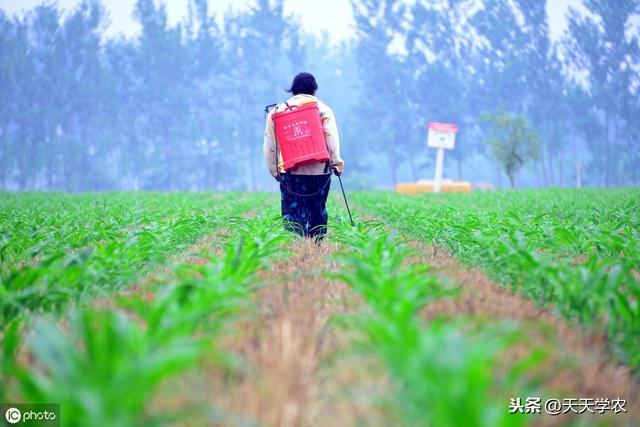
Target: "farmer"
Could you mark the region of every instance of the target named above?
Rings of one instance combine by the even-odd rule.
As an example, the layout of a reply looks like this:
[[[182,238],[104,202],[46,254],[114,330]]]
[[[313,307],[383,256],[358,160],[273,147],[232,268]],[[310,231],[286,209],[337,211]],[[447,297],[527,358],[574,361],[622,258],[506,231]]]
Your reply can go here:
[[[267,115],[263,148],[266,163],[270,173],[280,183],[281,197],[281,209],[282,217],[287,221],[286,228],[303,236],[314,237],[318,240],[322,239],[326,233],[328,215],[326,209],[326,202],[330,187],[332,169],[339,176],[343,173],[344,163],[340,156],[339,137],[335,117],[331,108],[315,97],[318,86],[313,74],[302,72],[294,77],[291,87],[286,91],[294,95],[286,102],[290,107],[312,102],[317,102],[330,160],[324,163],[314,163],[297,167],[285,172],[280,151],[276,151],[272,116],[275,110],[279,112],[285,110],[285,104],[280,104]]]

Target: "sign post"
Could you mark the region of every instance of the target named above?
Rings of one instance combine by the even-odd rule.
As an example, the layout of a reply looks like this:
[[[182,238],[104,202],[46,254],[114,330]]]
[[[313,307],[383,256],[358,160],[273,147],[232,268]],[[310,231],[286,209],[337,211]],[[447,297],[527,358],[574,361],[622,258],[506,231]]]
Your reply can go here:
[[[434,192],[438,194],[441,190],[442,178],[444,159],[444,149],[453,149],[455,144],[455,136],[458,129],[455,124],[440,123],[436,122],[429,123],[428,142],[428,147],[437,149],[436,156],[434,186]]]

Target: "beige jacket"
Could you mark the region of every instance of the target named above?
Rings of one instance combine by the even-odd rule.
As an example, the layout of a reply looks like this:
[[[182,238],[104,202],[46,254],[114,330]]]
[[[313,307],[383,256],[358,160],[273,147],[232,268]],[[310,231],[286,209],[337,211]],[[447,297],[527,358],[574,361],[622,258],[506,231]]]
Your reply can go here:
[[[300,94],[292,97],[286,102],[290,105],[299,105],[306,102],[317,102],[323,126],[323,128],[330,156],[330,163],[332,167],[336,167],[341,173],[344,168],[344,163],[340,156],[340,148],[338,132],[334,114],[331,108],[314,96],[304,94]],[[276,108],[271,110],[267,117],[265,127],[263,149],[265,160],[270,173],[275,177],[278,175],[276,171],[276,149],[273,134],[273,125],[272,114],[276,111],[281,111],[285,108],[285,104],[278,104]],[[300,166],[289,171],[298,175],[319,175],[324,173],[325,163],[315,163],[310,165]],[[284,172],[282,156],[278,151],[278,169],[280,173]]]

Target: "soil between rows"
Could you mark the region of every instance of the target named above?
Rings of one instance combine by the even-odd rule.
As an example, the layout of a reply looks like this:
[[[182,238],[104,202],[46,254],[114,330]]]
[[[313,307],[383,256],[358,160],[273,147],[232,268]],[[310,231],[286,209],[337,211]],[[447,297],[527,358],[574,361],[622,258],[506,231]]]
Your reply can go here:
[[[373,425],[382,418],[370,402],[359,403],[346,396],[356,383],[364,387],[381,385],[380,378],[370,378],[369,371],[352,364],[331,364],[330,359],[348,344],[348,338],[330,323],[335,314],[354,313],[360,303],[346,285],[326,277],[325,273],[335,270],[336,266],[328,257],[338,249],[337,244],[325,242],[319,246],[309,239],[296,239],[288,248],[291,255],[273,264],[272,268],[259,273],[259,280],[266,285],[256,293],[254,299],[254,313],[236,325],[223,339],[221,347],[239,356],[247,368],[243,374],[229,378],[214,370],[208,373],[209,385],[207,393],[211,398],[208,403],[221,409],[223,413],[231,414],[268,426],[338,426],[361,425],[366,418],[366,425]]]
[[[206,404],[220,409],[223,415],[220,425],[234,425],[240,420],[271,426],[393,425],[389,415],[374,405],[375,397],[386,393],[388,381],[376,366],[334,357],[348,347],[350,338],[331,324],[332,315],[357,312],[362,302],[344,284],[327,278],[325,274],[338,268],[329,258],[340,247],[328,241],[319,246],[307,239],[295,239],[287,249],[290,253],[259,274],[259,280],[266,285],[255,294],[253,304],[256,309],[224,335],[220,345],[223,350],[236,355],[242,366],[238,373],[222,372],[214,365],[203,368],[196,378],[184,378],[180,388],[203,396]],[[530,376],[539,380],[548,398],[627,398],[627,413],[591,421],[604,421],[606,425],[632,425],[640,407],[638,388],[631,370],[615,365],[606,354],[603,338],[592,336],[553,314],[552,310],[537,308],[530,300],[494,283],[481,270],[467,268],[442,249],[436,249],[421,242],[412,241],[408,244],[416,249],[419,255],[407,261],[429,264],[432,273],[462,288],[459,297],[431,302],[422,312],[426,321],[437,317],[454,318],[466,316],[481,324],[491,324],[507,320],[517,322],[528,338],[526,342],[511,348],[504,356],[506,364],[511,363],[537,349],[544,349],[549,356]],[[567,417],[542,416],[536,419],[536,425],[561,425],[569,421]],[[203,238],[196,247],[215,248],[227,231]],[[199,263],[207,261],[197,257],[190,257],[189,262]],[[364,399],[358,398],[358,393],[364,390]]]
[[[478,268],[468,268],[449,254],[446,250],[427,245],[421,242],[409,242],[421,254],[412,261],[426,263],[432,267],[432,272],[460,287],[461,295],[452,299],[440,299],[429,304],[423,311],[425,318],[432,319],[439,317],[450,318],[470,316],[477,321],[490,324],[505,320],[516,322],[527,339],[507,352],[505,362],[514,361],[536,350],[543,350],[548,356],[531,374],[531,378],[537,378],[547,396],[560,399],[567,398],[626,398],[626,414],[611,415],[606,421],[606,425],[637,426],[640,410],[640,388],[630,368],[616,364],[606,349],[606,337],[595,335],[577,325],[568,323],[553,312],[552,308],[540,309],[529,299],[493,282]],[[556,416],[547,416],[536,419],[538,425],[560,425],[568,421],[568,417]],[[528,396],[512,396],[524,399]]]

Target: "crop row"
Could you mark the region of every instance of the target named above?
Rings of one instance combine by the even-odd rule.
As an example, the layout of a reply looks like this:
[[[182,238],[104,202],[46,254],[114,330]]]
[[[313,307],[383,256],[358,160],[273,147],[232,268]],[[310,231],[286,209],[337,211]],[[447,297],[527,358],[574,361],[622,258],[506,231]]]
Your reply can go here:
[[[221,227],[228,216],[238,214],[260,203],[261,198],[240,198],[232,194],[214,202],[207,196],[199,195],[206,203],[192,195],[168,196],[147,196],[129,195],[130,206],[126,207],[121,195],[117,195],[119,213],[116,220],[102,218],[102,224],[108,224],[111,231],[98,227],[79,228],[73,234],[76,238],[54,245],[49,245],[37,262],[23,265],[11,265],[0,271],[0,324],[4,328],[23,314],[34,311],[59,309],[68,303],[79,300],[85,297],[108,292],[131,283],[163,261],[170,255],[181,251],[203,234]],[[28,227],[21,227],[14,222],[14,231],[7,245],[18,248]],[[84,222],[88,222],[85,217],[94,218],[93,202],[89,202],[89,208],[82,210]],[[77,246],[81,242],[91,244],[83,247]],[[41,227],[48,230],[52,225],[46,224]]]
[[[15,194],[7,193],[0,198],[0,261],[4,270],[27,263],[36,263],[39,258],[61,252],[70,252],[79,248],[126,237],[127,234],[170,221],[179,217],[187,210],[207,210],[212,204],[211,196],[204,194],[182,194],[178,196],[158,193],[118,193],[73,195],[52,193],[43,194],[39,193]]]
[[[397,236],[388,235],[380,224],[361,222],[355,229],[341,224],[333,229],[332,237],[345,247],[344,252],[336,256],[341,273],[331,275],[346,283],[367,302],[364,310],[343,319],[343,323],[359,332],[360,339],[358,346],[364,357],[375,357],[384,365],[392,384],[392,400],[386,403],[393,409],[394,425],[457,426],[462,425],[485,426],[515,426],[527,424],[530,418],[511,415],[507,412],[508,392],[523,392],[527,386],[520,373],[538,363],[535,357],[524,358],[515,364],[506,367],[501,358],[502,351],[521,338],[516,326],[507,324],[480,327],[463,318],[447,323],[441,319],[427,323],[420,313],[432,302],[438,299],[456,297],[458,289],[441,283],[435,275],[430,275],[428,265],[406,262],[417,254]]]
[[[127,297],[114,302],[115,308],[102,308],[88,304],[76,307],[61,319],[50,314],[15,323],[6,331],[1,369],[5,376],[0,389],[0,400],[32,402],[59,402],[63,408],[64,425],[73,426],[98,425],[121,426],[142,426],[170,424],[179,417],[184,421],[185,413],[176,413],[154,402],[170,378],[194,370],[204,359],[220,361],[215,338],[249,301],[249,297],[259,284],[254,273],[264,267],[277,255],[283,253],[278,247],[291,236],[284,232],[280,221],[260,218],[254,220],[234,219],[232,224],[234,231],[222,245],[222,256],[203,250],[198,254],[206,261],[202,266],[186,262],[176,264],[169,276],[150,285],[154,296]],[[213,417],[212,410],[189,408],[189,416]],[[29,366],[17,361],[18,352],[28,352]]]
[[[484,268],[495,280],[525,294],[542,306],[553,305],[566,318],[607,333],[612,350],[622,361],[635,367],[640,366],[640,289],[638,278],[640,261],[640,192],[633,190],[592,191],[553,191],[460,195],[444,195],[437,197],[409,197],[390,194],[359,194],[356,201],[370,212],[407,234],[448,250],[467,263]]]

